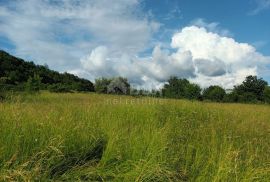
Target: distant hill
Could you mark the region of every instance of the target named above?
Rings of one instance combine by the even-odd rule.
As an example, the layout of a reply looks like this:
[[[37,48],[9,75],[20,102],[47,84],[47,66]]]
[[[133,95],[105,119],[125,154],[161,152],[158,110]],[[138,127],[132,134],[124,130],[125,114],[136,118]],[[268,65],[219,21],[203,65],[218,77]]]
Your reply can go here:
[[[72,74],[66,73],[60,73],[56,71],[51,70],[46,66],[37,65],[32,62],[28,62],[22,59],[13,56],[4,51],[0,50],[0,86],[15,87],[19,89],[23,89],[27,81],[37,75],[39,76],[41,83],[41,89],[58,88],[63,88],[67,90],[82,91],[94,91],[94,87],[92,82],[88,80],[80,78]]]

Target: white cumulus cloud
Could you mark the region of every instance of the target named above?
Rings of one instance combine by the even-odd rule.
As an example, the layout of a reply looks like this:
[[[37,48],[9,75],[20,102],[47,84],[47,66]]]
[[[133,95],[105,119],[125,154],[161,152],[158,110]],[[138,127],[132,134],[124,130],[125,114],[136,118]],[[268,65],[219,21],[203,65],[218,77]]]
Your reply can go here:
[[[60,71],[72,69],[78,65],[80,58],[84,56],[91,50],[103,44],[111,50],[110,55],[119,56],[123,52],[134,55],[148,47],[151,41],[153,33],[159,29],[159,23],[151,20],[141,12],[140,0],[60,0],[56,1],[52,0],[15,0],[0,3],[0,36],[7,38],[15,47],[15,54],[18,56],[31,59],[40,64],[46,63],[51,67]]]
[[[98,0],[61,0],[57,1],[51,0],[15,0],[0,4],[0,36],[6,39],[14,45],[14,52],[16,56],[30,59],[39,64],[48,64],[50,68],[60,71],[67,71],[92,80],[98,77],[123,76],[128,78],[132,84],[147,88],[159,88],[172,76],[186,78],[205,87],[211,84],[217,84],[229,88],[241,82],[249,74],[257,75],[269,74],[269,58],[257,52],[255,48],[249,44],[237,42],[228,30],[220,28],[219,23],[208,23],[203,19],[196,19],[188,26],[181,29],[173,35],[170,45],[164,44],[168,42],[162,35],[162,24],[156,21],[143,11],[141,5],[141,0]],[[140,56],[142,52],[153,49],[149,56]],[[175,9],[178,14],[181,10]],[[264,0],[265,6],[268,0]],[[160,46],[166,45],[166,48]],[[163,37],[157,40],[158,37]]]
[[[105,48],[99,47],[93,50],[89,56],[82,60],[84,68],[94,74],[94,77],[105,76],[116,76],[120,75],[129,78],[133,84],[142,85],[148,88],[150,87],[155,88],[160,87],[171,76],[176,76],[188,79],[204,87],[215,84],[227,88],[231,88],[235,85],[241,83],[247,75],[255,75],[259,74],[261,69],[265,68],[265,65],[270,62],[270,58],[264,56],[257,52],[253,46],[245,43],[240,43],[231,38],[221,36],[219,34],[207,31],[204,27],[190,26],[185,28],[173,35],[171,45],[176,51],[172,52],[168,50],[164,50],[160,46],[156,46],[153,51],[151,57],[133,57],[129,55],[123,55],[117,58],[112,58]],[[95,55],[98,53],[103,55]]]

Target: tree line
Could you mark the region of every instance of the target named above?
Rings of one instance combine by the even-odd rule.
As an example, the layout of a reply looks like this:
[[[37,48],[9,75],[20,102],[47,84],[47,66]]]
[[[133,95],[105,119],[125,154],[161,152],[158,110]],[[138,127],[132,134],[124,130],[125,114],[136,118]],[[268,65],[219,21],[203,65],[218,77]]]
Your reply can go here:
[[[175,77],[172,77],[162,90],[164,97],[175,98],[193,99],[202,100],[207,100],[217,102],[228,102],[251,103],[270,103],[270,88],[267,82],[261,78],[251,75],[246,77],[246,79],[239,85],[234,86],[234,88],[230,90],[226,90],[221,87],[216,85],[207,87],[209,88],[202,89],[196,84],[189,83],[189,81],[185,79],[179,79]]]
[[[72,74],[66,73],[60,73],[56,71],[51,70],[45,65],[36,65],[32,62],[27,62],[19,58],[17,58],[3,51],[0,51],[0,85],[1,91],[29,91],[34,92],[40,90],[48,90],[56,92],[81,91],[94,91],[94,85],[91,81],[84,79],[78,77]]]
[[[36,65],[32,62],[28,62],[10,55],[4,51],[0,51],[0,99],[3,98],[3,93],[6,91],[18,91],[37,92],[40,90],[48,90],[52,92],[70,92],[79,91],[94,92],[106,94],[131,95],[134,96],[147,96],[163,98],[198,100],[205,100],[217,102],[230,102],[253,103],[270,103],[270,88],[266,81],[256,76],[247,76],[243,83],[234,87],[233,89],[228,91],[221,87],[216,85],[203,89],[198,85],[190,82],[186,79],[174,77],[171,77],[163,87],[161,90],[145,90],[132,88],[128,80],[128,79],[121,77],[95,79],[95,84],[88,80],[80,78],[74,75],[67,73],[61,73],[51,70],[46,66]]]
[[[162,89],[149,91],[147,90],[138,90],[131,87],[127,79],[121,77],[111,78],[104,78],[96,79],[95,84],[95,90],[97,93],[110,94],[128,95],[137,96],[147,96],[165,98],[181,99],[196,100],[203,100],[217,102],[228,102],[251,103],[270,103],[270,88],[265,80],[261,79],[256,76],[247,76],[245,80],[241,84],[236,86],[231,90],[226,90],[221,87],[216,85],[203,89],[198,85],[190,82],[186,79],[179,78],[175,77],[171,77]]]

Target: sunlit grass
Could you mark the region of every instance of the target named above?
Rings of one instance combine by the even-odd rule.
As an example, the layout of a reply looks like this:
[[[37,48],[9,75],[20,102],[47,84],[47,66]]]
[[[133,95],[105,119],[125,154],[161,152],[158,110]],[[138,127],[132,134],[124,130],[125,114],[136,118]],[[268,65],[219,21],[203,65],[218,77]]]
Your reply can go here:
[[[270,107],[266,105],[220,104],[160,99],[142,98],[89,94],[59,94],[43,93],[41,94],[14,98],[10,101],[0,104],[0,181],[110,181],[270,181]]]

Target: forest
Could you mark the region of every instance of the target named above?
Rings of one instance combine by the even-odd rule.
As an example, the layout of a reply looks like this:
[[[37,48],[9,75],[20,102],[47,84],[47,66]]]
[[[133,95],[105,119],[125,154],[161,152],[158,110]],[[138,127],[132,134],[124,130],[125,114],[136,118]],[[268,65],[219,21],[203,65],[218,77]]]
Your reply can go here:
[[[46,65],[40,66],[42,65],[36,65],[32,62],[27,62],[21,59],[15,57],[3,51],[0,51],[0,80],[1,90],[5,90],[22,91],[28,90],[32,91],[39,90],[64,91],[74,90],[75,91],[94,91],[94,86],[92,82],[88,80],[80,78],[76,76],[69,73],[58,73],[60,72],[50,70]]]

